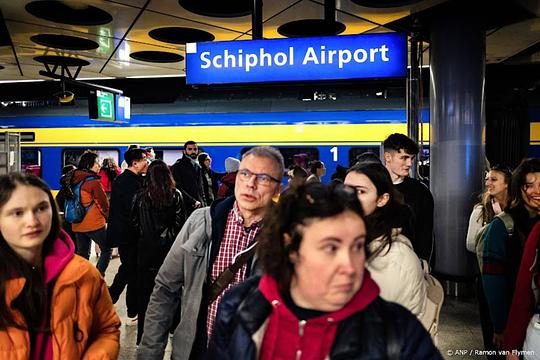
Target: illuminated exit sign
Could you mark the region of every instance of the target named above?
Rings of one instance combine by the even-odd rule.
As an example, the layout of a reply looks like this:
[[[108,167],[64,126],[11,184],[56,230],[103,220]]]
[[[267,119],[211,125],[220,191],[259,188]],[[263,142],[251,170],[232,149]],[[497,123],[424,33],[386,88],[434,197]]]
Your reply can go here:
[[[96,91],[97,101],[97,107],[98,119],[107,120],[115,120],[115,105],[114,94],[104,91],[98,90]]]
[[[188,84],[234,83],[318,80],[329,80],[404,77],[407,69],[407,44],[405,35],[396,33],[324,37],[301,38],[243,41],[192,43],[186,44],[186,80]]]

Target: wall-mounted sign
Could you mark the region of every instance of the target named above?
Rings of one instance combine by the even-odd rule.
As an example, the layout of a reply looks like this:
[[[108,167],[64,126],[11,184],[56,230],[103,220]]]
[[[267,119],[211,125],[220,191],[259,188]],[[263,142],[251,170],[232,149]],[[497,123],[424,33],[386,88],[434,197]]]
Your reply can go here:
[[[193,43],[186,44],[186,68],[187,84],[203,84],[315,80],[328,80],[400,77],[406,76],[407,58],[406,35],[395,33],[379,34],[263,40]]]

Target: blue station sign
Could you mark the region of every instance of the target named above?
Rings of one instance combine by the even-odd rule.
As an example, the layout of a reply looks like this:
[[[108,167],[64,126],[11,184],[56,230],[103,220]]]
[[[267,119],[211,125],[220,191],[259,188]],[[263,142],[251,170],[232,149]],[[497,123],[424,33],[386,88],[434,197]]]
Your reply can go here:
[[[372,78],[406,77],[407,57],[406,35],[395,33],[377,34],[283,39],[193,43],[186,44],[186,60],[187,84],[205,84],[319,80],[359,79]]]

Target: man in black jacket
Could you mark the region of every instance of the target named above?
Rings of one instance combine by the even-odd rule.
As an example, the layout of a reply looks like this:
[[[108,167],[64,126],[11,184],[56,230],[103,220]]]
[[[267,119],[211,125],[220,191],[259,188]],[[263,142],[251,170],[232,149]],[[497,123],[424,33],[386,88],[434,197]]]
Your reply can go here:
[[[203,177],[202,169],[198,162],[196,161],[199,151],[197,143],[193,141],[187,141],[184,145],[183,156],[175,162],[171,169],[177,187],[181,192],[183,196],[188,216],[196,209],[207,205],[204,194]]]
[[[414,141],[405,135],[397,133],[393,133],[383,142],[385,165],[391,176],[394,186],[404,197],[405,203],[410,206],[414,214],[413,228],[414,238],[410,240],[417,255],[421,258],[429,261],[433,250],[433,218],[434,204],[433,197],[428,187],[421,182],[413,178],[409,177],[409,171],[412,166],[413,159],[419,153],[419,147]]]
[[[128,151],[123,156],[129,167],[114,180],[111,193],[109,219],[108,217],[107,242],[110,247],[118,247],[121,263],[112,285],[110,286],[109,291],[114,304],[117,302],[126,285],[128,285],[128,291],[126,295],[126,301],[128,317],[135,318],[137,313],[136,301],[135,280],[136,269],[133,266],[136,255],[136,247],[135,236],[129,233],[129,217],[134,195],[142,186],[143,179],[141,175],[145,173],[148,167],[148,161],[146,157],[146,152],[142,149],[136,148]]]

